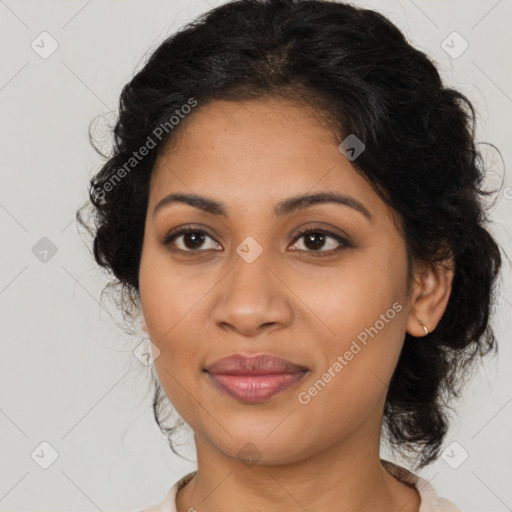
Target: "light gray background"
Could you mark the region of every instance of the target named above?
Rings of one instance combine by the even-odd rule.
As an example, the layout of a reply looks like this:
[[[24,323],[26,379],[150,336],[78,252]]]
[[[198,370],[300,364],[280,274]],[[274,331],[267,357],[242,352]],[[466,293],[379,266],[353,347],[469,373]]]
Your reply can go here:
[[[144,1],[67,0],[59,1],[0,0],[1,75],[0,79],[2,187],[0,197],[2,252],[0,291],[2,342],[0,401],[0,511],[135,510],[161,499],[176,479],[196,467],[172,455],[153,422],[150,409],[149,372],[131,352],[143,337],[128,338],[114,323],[111,316],[120,317],[112,308],[101,309],[98,300],[105,281],[78,235],[74,220],[75,209],[85,200],[88,180],[102,162],[88,144],[87,127],[95,115],[115,110],[121,88],[143,62],[147,52],[184,23],[219,3],[212,0]],[[417,46],[434,58],[446,81],[468,95],[478,110],[478,139],[498,145],[509,170],[511,159],[512,69],[512,0],[355,2],[387,14]],[[512,441],[511,330],[510,264],[505,260],[500,299],[495,324],[501,348],[498,359],[489,359],[456,405],[458,414],[447,437],[445,454],[452,465],[460,464],[466,451],[469,457],[455,470],[443,458],[419,473],[465,512],[512,510]],[[512,177],[506,170],[504,188],[494,211],[496,237],[507,252],[511,253]],[[469,48],[457,58],[449,57],[440,44],[455,30],[469,43]],[[31,48],[32,41],[39,42],[45,30],[58,42],[58,49],[45,60]],[[56,247],[57,253],[42,263],[31,250],[42,237],[48,237]],[[58,452],[58,459],[44,470],[30,457],[35,448],[41,459],[51,453],[38,445],[45,440]],[[503,170],[499,158],[485,149],[494,171],[488,183],[498,186]]]

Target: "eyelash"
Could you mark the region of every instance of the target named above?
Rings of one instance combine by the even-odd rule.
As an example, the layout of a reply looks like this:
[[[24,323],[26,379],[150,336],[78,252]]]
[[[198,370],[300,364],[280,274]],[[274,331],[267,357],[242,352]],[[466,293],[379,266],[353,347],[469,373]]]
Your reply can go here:
[[[298,232],[293,241],[294,244],[302,237],[310,233],[321,234],[333,238],[341,244],[337,248],[326,251],[318,250],[319,251],[309,250],[300,250],[297,252],[303,252],[312,253],[320,257],[325,256],[331,256],[346,248],[352,247],[348,240],[337,234],[322,228],[307,228]],[[177,238],[181,235],[192,233],[197,233],[205,235],[209,237],[213,240],[213,238],[209,233],[204,230],[196,228],[192,226],[184,226],[175,231],[172,231],[163,238],[162,245],[169,246]],[[177,252],[194,254],[207,251],[199,249],[195,250],[191,249],[186,250],[173,248],[172,250]]]

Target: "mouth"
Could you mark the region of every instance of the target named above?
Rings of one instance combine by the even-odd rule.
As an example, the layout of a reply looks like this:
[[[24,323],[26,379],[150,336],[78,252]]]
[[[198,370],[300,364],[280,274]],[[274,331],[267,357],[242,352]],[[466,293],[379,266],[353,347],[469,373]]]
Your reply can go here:
[[[308,372],[308,368],[268,354],[250,357],[236,354],[219,360],[208,366],[203,370],[217,389],[231,397],[246,403],[256,403],[264,401],[298,384]]]

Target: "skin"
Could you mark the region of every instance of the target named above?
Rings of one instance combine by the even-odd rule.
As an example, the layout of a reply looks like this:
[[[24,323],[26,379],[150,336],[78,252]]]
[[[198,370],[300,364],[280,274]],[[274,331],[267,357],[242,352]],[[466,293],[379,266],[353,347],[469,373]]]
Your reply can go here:
[[[444,311],[451,291],[452,272],[441,266],[433,269],[414,264],[414,280],[408,284],[406,250],[392,212],[338,149],[339,140],[305,105],[268,98],[243,102],[215,101],[197,108],[184,122],[158,158],[152,175],[140,270],[140,296],[146,331],[160,351],[155,363],[162,387],[178,412],[194,431],[199,472],[178,494],[176,502],[179,512],[194,508],[198,511],[314,510],[416,512],[421,502],[416,491],[391,476],[379,462],[380,429],[387,387],[396,366],[406,331],[419,338],[425,334],[419,319],[433,332]],[[298,385],[258,404],[244,404],[216,390],[202,370],[207,364],[233,353],[248,355],[270,353],[307,367],[310,371]],[[366,328],[374,325],[397,302],[403,307],[325,387],[305,405],[298,401],[299,392],[308,390]],[[321,191],[337,192],[355,198],[371,213],[372,221],[352,207],[332,203],[318,204],[279,218],[273,216],[274,205],[291,196]],[[162,198],[175,192],[205,196],[224,204],[227,217],[206,213],[188,204],[172,203],[152,212]],[[180,236],[167,246],[161,241],[171,230],[186,223],[207,231],[203,244],[194,249],[189,236]],[[351,246],[344,246],[327,234],[324,244],[308,244],[308,236],[297,237],[298,228],[326,229],[347,238]],[[249,264],[235,250],[248,235],[257,241],[263,252]],[[255,465],[245,465],[237,452],[249,442],[257,448]],[[318,254],[337,247],[342,249],[326,257]]]

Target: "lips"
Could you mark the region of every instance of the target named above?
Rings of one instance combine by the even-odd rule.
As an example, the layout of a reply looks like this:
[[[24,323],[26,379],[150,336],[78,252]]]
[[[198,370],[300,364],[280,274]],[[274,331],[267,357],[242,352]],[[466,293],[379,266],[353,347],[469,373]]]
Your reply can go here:
[[[208,376],[217,389],[234,398],[247,403],[256,403],[266,400],[279,393],[296,385],[306,374],[309,369],[273,355],[245,356],[236,354],[231,356],[218,360],[204,369]]]
[[[296,373],[306,371],[307,368],[293,363],[289,361],[272,355],[246,356],[236,354],[218,360],[205,368],[207,372],[215,374],[238,375],[263,375],[289,373]]]

